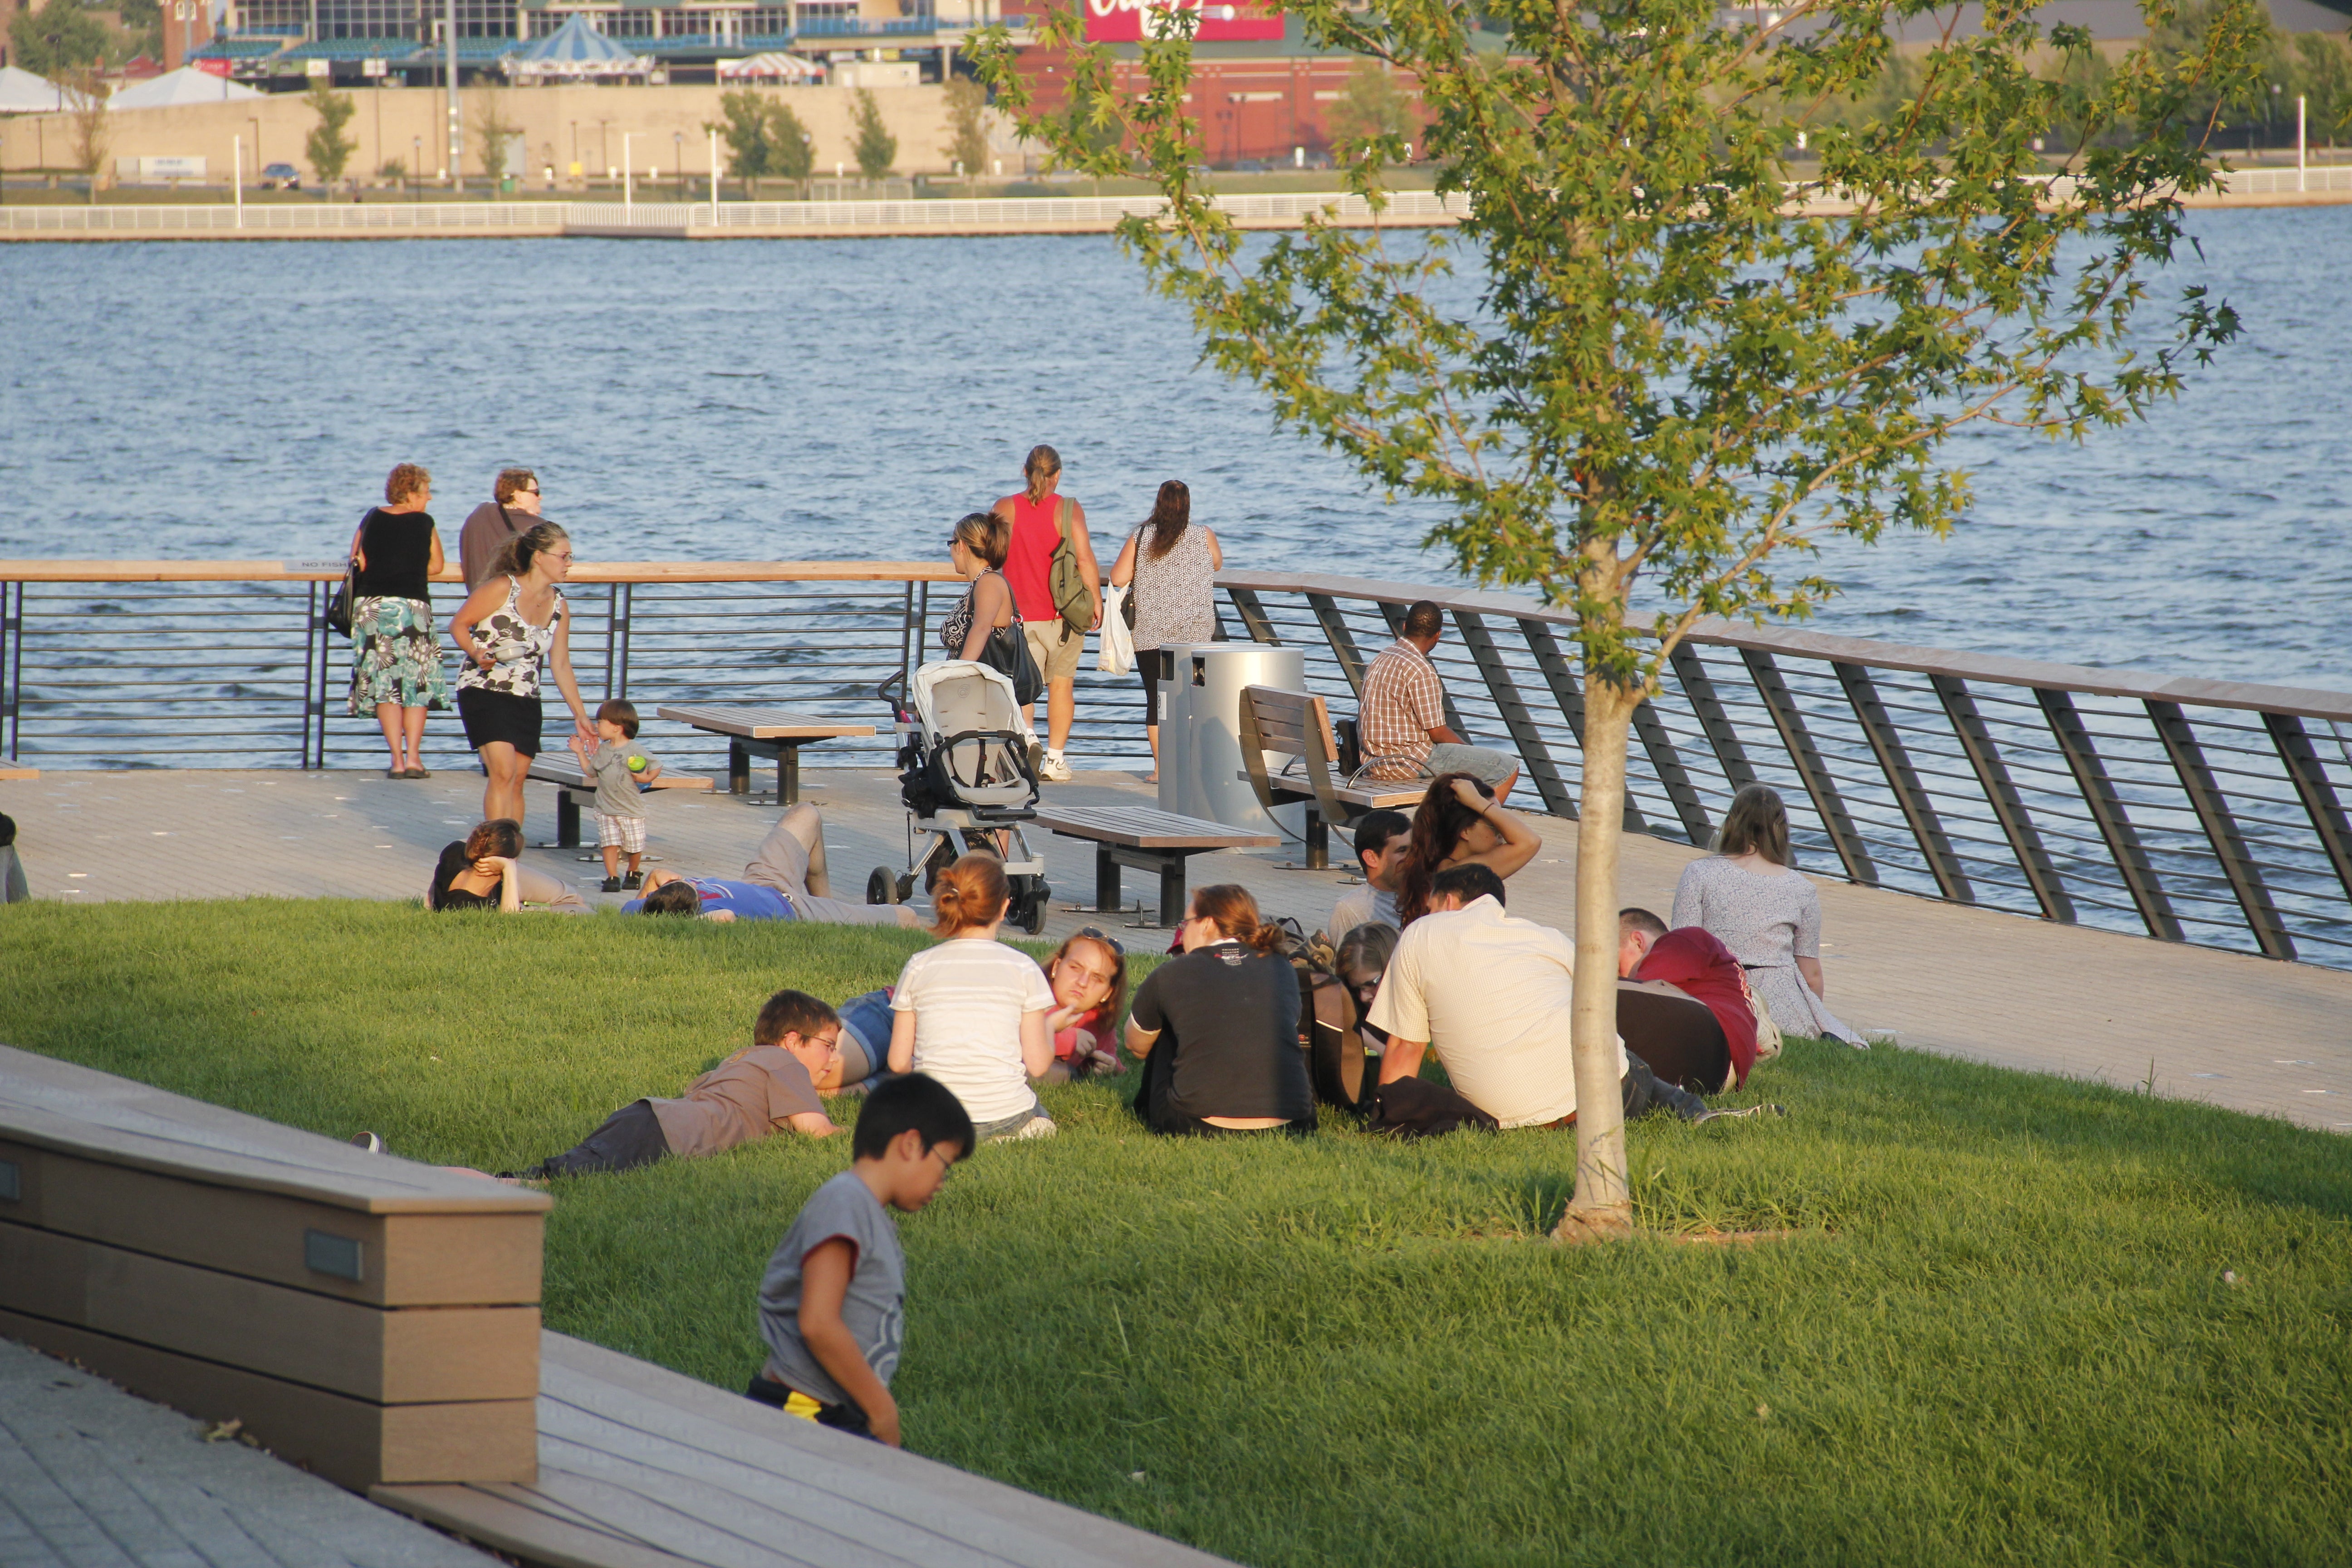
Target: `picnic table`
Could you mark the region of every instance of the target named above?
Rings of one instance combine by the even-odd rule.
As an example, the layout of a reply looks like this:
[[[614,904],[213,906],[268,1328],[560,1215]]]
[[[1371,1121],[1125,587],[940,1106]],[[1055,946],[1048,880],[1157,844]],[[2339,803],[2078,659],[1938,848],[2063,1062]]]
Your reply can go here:
[[[1156,872],[1160,879],[1158,926],[1170,929],[1182,922],[1186,907],[1186,860],[1199,853],[1277,845],[1279,837],[1142,806],[1039,806],[1034,820],[1056,835],[1095,843],[1097,860],[1097,913],[1124,913],[1121,868],[1128,867]],[[1134,923],[1148,927],[1154,922],[1140,921]]]
[[[799,797],[798,754],[802,743],[835,738],[870,736],[877,733],[874,725],[811,718],[779,710],[736,706],[660,706],[656,712],[662,719],[729,738],[728,794],[746,796],[750,792],[751,756],[755,753],[775,759],[778,777],[775,805],[794,805]]]

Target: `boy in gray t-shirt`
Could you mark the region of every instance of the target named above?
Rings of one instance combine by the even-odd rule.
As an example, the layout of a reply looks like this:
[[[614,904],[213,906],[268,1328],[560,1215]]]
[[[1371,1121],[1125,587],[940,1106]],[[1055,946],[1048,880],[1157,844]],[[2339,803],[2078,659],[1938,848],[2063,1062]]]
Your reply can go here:
[[[646,812],[638,792],[661,775],[661,764],[633,743],[641,726],[633,703],[613,699],[600,705],[594,719],[599,742],[593,747],[576,732],[570,743],[595,793],[594,811],[606,875],[601,890],[610,892],[636,889],[642,884],[641,861],[646,845]],[[625,880],[621,875],[618,860],[625,851],[629,861]]]
[[[887,1386],[897,1368],[902,1346],[905,1259],[888,1207],[913,1214],[926,1205],[974,1141],[971,1120],[954,1093],[922,1073],[886,1079],[867,1096],[853,1132],[853,1167],[823,1184],[803,1207],[770,1260],[758,1294],[758,1315],[768,1359],[747,1390],[748,1396],[803,1418],[899,1447],[899,1414]]]

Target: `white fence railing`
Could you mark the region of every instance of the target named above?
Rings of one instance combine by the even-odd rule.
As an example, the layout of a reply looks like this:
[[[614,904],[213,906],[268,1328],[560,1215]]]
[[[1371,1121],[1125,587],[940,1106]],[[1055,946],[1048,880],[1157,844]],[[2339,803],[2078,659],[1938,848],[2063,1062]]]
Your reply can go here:
[[[2352,191],[2352,165],[2298,169],[2270,167],[2230,170],[2224,174],[2224,188],[2231,195],[2242,195]]]
[[[572,202],[186,205],[0,207],[0,232],[195,234],[236,232],[330,234],[435,231],[611,232],[614,230],[766,232],[825,229],[970,231],[1049,226],[1105,229],[1125,217],[1160,210],[1161,197],[1140,196],[774,202]],[[1371,209],[1361,198],[1339,193],[1225,195],[1219,204],[1242,223],[1295,224],[1328,208],[1342,221],[1369,222]],[[1467,202],[1426,192],[1397,192],[1391,197],[1383,217],[1403,223],[1444,222],[1466,215]]]

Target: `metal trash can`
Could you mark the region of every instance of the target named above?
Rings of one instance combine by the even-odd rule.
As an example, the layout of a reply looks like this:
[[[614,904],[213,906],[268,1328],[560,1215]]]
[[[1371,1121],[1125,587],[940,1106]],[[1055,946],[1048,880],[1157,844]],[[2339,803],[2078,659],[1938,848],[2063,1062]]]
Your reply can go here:
[[[1304,651],[1295,647],[1233,641],[1172,646],[1158,651],[1168,661],[1162,669],[1159,805],[1162,810],[1259,831],[1284,831],[1295,841],[1304,837],[1305,805],[1287,805],[1270,816],[1260,805],[1246,774],[1240,742],[1240,691],[1251,685],[1305,690]]]

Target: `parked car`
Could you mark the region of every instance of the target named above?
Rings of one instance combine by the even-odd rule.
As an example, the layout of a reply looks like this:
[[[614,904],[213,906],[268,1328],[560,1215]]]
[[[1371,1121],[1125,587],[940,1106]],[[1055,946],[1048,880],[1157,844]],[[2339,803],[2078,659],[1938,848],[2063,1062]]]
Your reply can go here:
[[[301,181],[299,170],[293,165],[282,162],[268,164],[262,171],[260,182],[261,189],[282,188],[291,190],[301,189]]]

